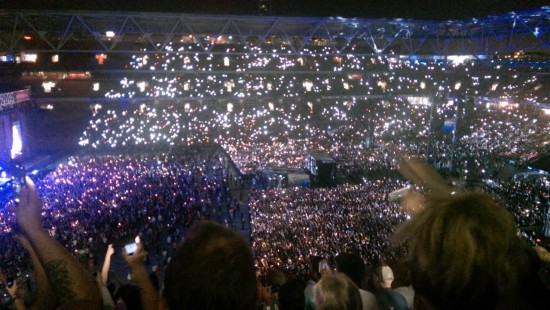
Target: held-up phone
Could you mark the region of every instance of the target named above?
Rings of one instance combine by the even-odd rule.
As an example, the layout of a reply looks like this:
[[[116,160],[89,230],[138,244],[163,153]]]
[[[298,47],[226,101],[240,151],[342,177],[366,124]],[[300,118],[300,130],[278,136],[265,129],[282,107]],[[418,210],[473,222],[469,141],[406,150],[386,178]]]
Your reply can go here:
[[[10,276],[6,278],[6,282],[8,283],[6,283],[8,288],[10,288],[14,285],[15,279],[12,277]]]
[[[26,181],[25,179],[26,175],[26,171],[21,159],[17,157],[11,160],[8,165],[9,173],[11,173],[11,179],[13,195],[13,198],[15,202],[19,203],[19,193],[22,187],[26,186]]]
[[[322,272],[327,270],[329,269],[327,261],[323,259],[319,264],[319,273],[323,273]]]
[[[126,254],[128,255],[132,255],[136,252],[137,248],[137,243],[133,242],[134,243],[129,243],[124,246]]]

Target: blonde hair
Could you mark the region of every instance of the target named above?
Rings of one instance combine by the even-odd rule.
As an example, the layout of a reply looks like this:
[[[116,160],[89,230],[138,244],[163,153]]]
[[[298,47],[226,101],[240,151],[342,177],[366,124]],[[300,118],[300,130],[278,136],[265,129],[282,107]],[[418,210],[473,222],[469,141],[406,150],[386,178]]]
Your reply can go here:
[[[362,302],[358,287],[354,283],[349,277],[342,273],[335,273],[323,276],[316,286],[315,293],[315,305],[317,310],[362,310]]]
[[[416,292],[437,308],[453,309],[478,308],[492,308],[509,298],[513,298],[519,284],[530,271],[530,261],[526,245],[516,234],[517,227],[510,213],[500,206],[488,195],[477,193],[464,193],[441,199],[429,200],[425,209],[399,229],[396,234],[397,239],[410,241],[410,255],[413,286]]]

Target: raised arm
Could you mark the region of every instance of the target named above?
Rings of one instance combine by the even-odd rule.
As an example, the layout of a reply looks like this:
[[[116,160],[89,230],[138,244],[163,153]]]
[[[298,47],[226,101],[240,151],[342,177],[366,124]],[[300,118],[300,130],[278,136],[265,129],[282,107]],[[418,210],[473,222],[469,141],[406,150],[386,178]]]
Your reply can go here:
[[[35,185],[31,179],[26,176],[26,185],[20,190],[20,203],[14,210],[18,226],[30,243],[41,263],[51,287],[56,300],[60,307],[65,309],[69,308],[84,307],[87,309],[101,309],[101,296],[94,280],[79,263],[78,261],[71,256],[67,250],[44,230],[41,223],[42,204],[36,191]]]
[[[150,280],[145,266],[143,262],[147,254],[143,249],[141,241],[137,245],[137,249],[135,253],[131,255],[129,255],[123,251],[123,256],[131,271],[132,280],[136,283],[139,288],[141,293],[142,305],[144,309],[160,309],[160,297],[159,293]]]
[[[103,264],[101,273],[103,286],[106,286],[108,281],[108,276],[111,263],[111,258],[114,253],[114,251],[113,244],[109,244],[105,257],[104,263]]]
[[[45,271],[40,263],[39,259],[27,238],[22,235],[18,234],[14,238],[23,246],[28,253],[33,267],[34,273],[35,278],[37,282],[37,298],[35,303],[29,308],[34,309],[52,309],[54,306],[54,298],[52,290],[47,278]]]

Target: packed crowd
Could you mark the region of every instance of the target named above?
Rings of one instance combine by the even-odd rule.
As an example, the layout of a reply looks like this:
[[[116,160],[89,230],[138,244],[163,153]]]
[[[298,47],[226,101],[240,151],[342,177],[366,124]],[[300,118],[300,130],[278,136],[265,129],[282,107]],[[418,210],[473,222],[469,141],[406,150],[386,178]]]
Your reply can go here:
[[[230,219],[229,209],[234,205],[229,191],[225,158],[217,147],[203,146],[199,152],[191,149],[180,152],[176,155],[95,156],[71,157],[44,178],[37,180],[37,190],[43,202],[43,224],[47,231],[92,271],[97,268],[108,245],[113,243],[118,247],[138,236],[149,246],[150,264],[162,268],[168,261],[174,249],[174,244],[183,238],[186,230],[196,219],[208,219],[228,224]],[[8,208],[1,208],[0,239],[2,246],[0,269],[15,275],[27,270],[25,262],[12,238],[14,233],[14,217]]]
[[[544,225],[546,213],[549,209],[550,187],[550,179],[544,176],[530,179],[522,177],[518,177],[508,180],[502,180],[492,187],[490,191],[502,198],[502,203],[514,216],[520,227],[532,227]]]
[[[360,185],[343,184],[332,188],[292,188],[253,192],[250,196],[251,230],[257,269],[264,270],[275,268],[292,274],[309,273],[307,258],[312,256],[335,257],[340,253],[352,252],[359,253],[369,266],[375,266],[380,260],[393,261],[402,249],[394,247],[390,239],[397,225],[410,218],[410,214],[399,206],[399,202],[389,198],[390,194],[408,186],[408,182],[398,179],[377,178],[376,180],[366,180]],[[550,195],[550,185],[542,179],[529,180],[522,178],[494,182],[492,186],[477,184],[477,190],[495,195],[506,209],[512,213],[520,228],[543,227]]]
[[[370,146],[383,146],[384,161],[392,163],[395,151],[421,156],[441,156],[448,147],[429,140],[435,135],[435,141],[451,139],[440,134],[440,128],[449,120],[457,128],[451,140],[464,142],[464,147],[521,160],[531,159],[547,152],[548,121],[539,107],[516,104],[548,102],[548,83],[538,67],[525,68],[505,67],[498,62],[492,64],[472,62],[466,64],[438,61],[411,61],[392,55],[383,56],[331,55],[328,48],[312,47],[299,56],[289,55],[286,46],[267,51],[258,47],[238,46],[232,47],[233,56],[214,53],[208,56],[197,53],[197,45],[167,45],[167,54],[135,55],[127,66],[137,72],[149,69],[153,75],[152,82],[145,82],[125,77],[120,81],[121,90],[108,92],[106,97],[204,98],[182,104],[168,103],[162,105],[142,104],[138,109],[131,106],[123,110],[108,108],[96,112],[81,140],[81,144],[101,149],[106,147],[159,146],[213,142],[223,145],[241,172],[248,173],[271,166],[301,167],[305,155],[312,150],[322,150],[337,159],[345,172],[363,173],[380,167],[362,167],[374,157],[381,158]],[[194,80],[181,72],[214,72],[210,75],[195,75]],[[223,70],[239,73],[235,75],[224,74]],[[434,151],[435,147],[443,147],[443,152]],[[311,74],[294,75],[297,71]],[[384,163],[383,168],[392,167]]]
[[[349,55],[336,55],[327,47],[311,45],[299,55],[293,55],[284,43],[267,48],[242,45],[216,45],[208,40],[202,44],[212,44],[210,56],[200,53],[206,46],[189,42],[167,44],[166,52],[153,55],[134,55],[126,67],[137,72],[123,78],[117,88],[105,94],[111,98],[200,98],[201,102],[191,101],[179,107],[170,103],[160,111],[148,104],[140,106],[140,113],[131,108],[120,115],[115,110],[99,111],[81,141],[96,148],[159,144],[215,142],[223,145],[241,172],[248,173],[271,166],[286,166],[299,169],[306,153],[311,150],[322,150],[335,157],[347,173],[360,173],[392,166],[386,163],[381,167],[364,167],[364,163],[375,157],[391,163],[396,151],[422,156],[441,156],[449,146],[443,145],[443,152],[436,152],[429,137],[437,136],[445,121],[453,121],[457,129],[452,141],[463,139],[466,148],[480,149],[495,155],[527,160],[547,152],[548,122],[538,107],[518,106],[517,102],[526,103],[548,103],[548,84],[540,66],[508,66],[500,61],[486,62],[468,62],[411,60],[393,55],[367,56],[356,54],[353,45]],[[135,78],[148,70],[153,77],[146,82]],[[383,155],[365,145],[384,146]],[[336,96],[343,99],[322,99]],[[439,135],[435,141],[446,139]],[[114,127],[122,130],[110,132]]]
[[[264,273],[273,268],[283,270],[289,274],[309,273],[309,258],[313,256],[334,257],[341,253],[351,252],[358,253],[369,265],[374,266],[382,257],[391,260],[394,256],[390,238],[396,226],[407,218],[408,214],[402,210],[397,202],[388,202],[389,193],[405,186],[403,181],[387,179],[374,180],[358,185],[343,184],[333,188],[319,188],[315,189],[299,188],[276,189],[268,191],[256,191],[251,194],[249,203],[252,223],[251,235],[253,242],[252,247],[255,254],[256,267]]]
[[[304,87],[304,92],[268,93],[277,82],[264,80],[263,94],[256,92],[256,97],[283,96],[283,100],[246,100],[238,102],[206,100],[178,105],[174,103],[142,104],[138,106],[106,106],[95,110],[92,120],[81,138],[81,144],[99,150],[129,148],[178,148],[207,143],[219,143],[241,174],[254,174],[271,167],[303,168],[304,159],[310,150],[323,150],[336,160],[338,171],[357,180],[366,175],[372,178],[360,185],[341,185],[332,189],[281,189],[254,192],[250,198],[253,249],[256,255],[256,267],[265,272],[271,268],[280,268],[290,273],[302,273],[307,269],[307,257],[312,255],[333,256],[351,249],[359,251],[370,265],[382,256],[391,258],[393,254],[389,238],[396,225],[408,215],[386,200],[389,193],[406,185],[393,177],[400,157],[410,155],[425,158],[437,168],[453,172],[465,180],[491,180],[493,187],[480,186],[500,196],[521,226],[540,226],[543,222],[545,203],[539,197],[548,197],[548,185],[544,184],[522,194],[526,186],[510,185],[500,178],[499,172],[508,158],[521,163],[548,153],[548,118],[539,107],[514,104],[502,101],[497,103],[480,100],[480,96],[526,101],[548,100],[535,94],[546,87],[540,75],[499,73],[500,67],[481,68],[476,64],[453,66],[438,63],[418,64],[375,58],[349,65],[350,58],[333,60],[346,69],[336,71],[376,69],[367,79],[376,79],[363,85],[370,85],[367,90],[353,82],[342,82],[341,88],[351,92],[329,92],[339,88],[325,84],[321,90],[312,85],[311,92],[321,95],[349,95],[356,91],[375,95],[367,99],[308,99],[309,86],[287,81],[286,75],[280,83],[286,87]],[[209,96],[248,97],[238,93],[227,93],[240,87],[256,88],[244,79],[259,75],[242,76],[241,80],[222,83],[214,77],[201,82],[155,79],[155,93],[129,93],[115,96],[192,97],[194,92]],[[189,60],[183,55],[164,64],[162,68],[169,71],[180,62],[184,62],[183,70],[197,70],[198,56]],[[270,70],[284,70],[280,67],[269,67],[270,60],[268,56],[250,67],[241,68],[238,63],[229,61],[232,70],[247,72],[263,64]],[[132,64],[142,69],[147,65],[156,66],[165,59],[162,55],[153,60],[138,56]],[[162,82],[181,93],[162,93]],[[122,84],[127,89],[138,87],[136,83],[125,79]],[[453,125],[449,131],[444,128],[450,119]],[[533,206],[524,206],[523,201],[534,202]],[[225,66],[219,62],[213,72]],[[411,93],[419,94],[414,96],[399,96]]]
[[[411,216],[388,195],[410,184],[395,175],[400,157],[411,155],[424,158],[440,170],[456,173],[460,179],[486,180],[486,191],[496,193],[521,226],[542,226],[550,192],[549,180],[499,179],[505,158],[523,163],[549,153],[550,122],[540,107],[510,102],[548,102],[548,84],[537,70],[480,66],[476,63],[464,65],[402,61],[391,57],[339,56],[327,54],[322,48],[303,56],[285,56],[284,47],[270,54],[255,47],[240,56],[198,55],[190,48],[181,52],[135,57],[129,65],[136,70],[162,70],[168,73],[154,76],[149,84],[128,78],[121,80],[121,89],[109,92],[106,97],[212,97],[180,105],[164,101],[121,106],[117,104],[93,107],[93,115],[80,139],[81,146],[100,153],[116,152],[135,155],[103,155],[72,157],[36,183],[43,205],[42,222],[47,232],[91,270],[96,269],[109,244],[115,243],[118,247],[139,234],[149,254],[147,264],[162,271],[175,253],[177,243],[184,238],[190,225],[198,219],[210,219],[235,229],[235,210],[240,207],[230,189],[230,181],[272,167],[303,168],[307,152],[321,150],[336,159],[338,173],[363,181],[359,184],[341,184],[331,188],[284,188],[252,191],[249,197],[251,244],[256,270],[264,275],[274,268],[291,275],[309,273],[310,257],[317,256],[331,258],[347,252],[358,253],[370,267],[381,260],[392,261],[403,248],[395,247],[390,240],[396,226]],[[0,269],[12,274],[28,274],[25,255],[12,240],[16,220],[9,208],[2,208],[0,220]],[[483,96],[511,101],[496,103],[478,101]],[[253,98],[232,103],[213,98]],[[181,71],[214,73],[184,77]],[[263,71],[282,71],[290,74],[272,75]],[[243,74],[230,76],[220,71],[235,71]],[[305,78],[299,71],[315,74]],[[328,99],[321,96],[342,96],[337,99]],[[452,129],[444,130],[451,119]],[[241,212],[242,228],[246,220]],[[350,97],[361,93],[362,99]],[[159,155],[164,150],[171,155]]]
[[[419,104],[416,98],[404,98],[396,97],[384,99],[303,101],[231,104],[230,109],[216,101],[210,101],[181,106],[174,104],[142,104],[138,107],[105,106],[95,112],[80,140],[81,145],[100,150],[127,148],[169,149],[177,146],[207,143],[217,143],[221,145],[242,173],[250,173],[271,167],[303,168],[303,161],[308,152],[318,150],[326,152],[336,160],[340,170],[347,174],[360,174],[375,170],[395,168],[395,160],[400,153],[423,157],[438,165],[452,167],[463,172],[467,169],[463,164],[481,166],[492,157],[503,157],[521,162],[525,162],[547,153],[550,148],[548,141],[549,124],[548,117],[539,108],[528,106],[482,104],[471,99],[443,101],[433,97],[434,104]],[[452,152],[476,158],[468,161],[451,157]],[[446,122],[453,119],[454,132],[442,131]]]
[[[52,236],[48,223],[43,221],[51,208],[37,193],[34,183],[28,179],[20,194],[20,204],[12,211],[19,229],[15,238],[29,256],[36,282],[32,301],[22,281],[12,284],[5,276],[5,268],[0,273],[0,282],[7,287],[11,305],[20,310],[28,307],[76,309],[115,309],[114,297],[119,296],[116,307],[127,309],[154,309],[162,305],[171,309],[255,309],[268,310],[272,308],[291,309],[289,302],[299,309],[331,307],[337,309],[406,309],[432,307],[439,309],[460,309],[478,306],[484,309],[544,309],[549,301],[548,288],[539,275],[541,263],[550,264],[550,253],[542,248],[532,248],[517,236],[517,227],[509,213],[499,206],[491,196],[475,193],[457,193],[440,178],[434,178],[428,165],[410,160],[401,163],[404,176],[426,187],[436,200],[426,196],[424,209],[418,211],[394,234],[394,226],[410,217],[395,203],[391,203],[389,191],[405,184],[399,181],[379,180],[358,186],[348,185],[318,191],[291,189],[288,200],[280,199],[278,190],[252,192],[250,206],[258,225],[253,227],[253,252],[243,237],[227,227],[207,221],[199,221],[189,229],[182,242],[173,246],[173,253],[166,265],[165,276],[162,280],[148,269],[150,255],[144,249],[158,240],[136,240],[135,249],[124,248],[122,255],[134,285],[118,287],[116,295],[107,287],[113,247],[109,245],[105,255],[105,263],[95,281],[75,258],[70,246]],[[387,249],[389,234],[399,243],[408,241],[410,284],[394,289],[394,274],[387,264],[393,257]],[[309,271],[307,284],[285,279],[277,269],[293,272]],[[146,166],[165,171],[178,171],[172,167],[160,167],[162,160],[155,158],[143,167],[134,167],[146,176],[152,175]],[[370,289],[366,287],[365,258],[370,263],[375,262]],[[188,194],[200,194],[200,186],[208,193],[216,190],[202,183]],[[188,172],[188,179],[209,180],[203,174]],[[105,162],[117,162],[110,156],[105,156],[97,170],[105,169]],[[172,182],[164,172],[159,185]],[[268,281],[263,282],[260,274],[270,272]],[[122,159],[122,166],[134,166]],[[334,264],[326,259],[335,256]],[[71,159],[70,167],[75,165],[76,159]],[[171,210],[173,216],[177,216],[178,210]]]
[[[228,226],[228,219],[232,218],[233,201],[226,179],[232,177],[227,168],[230,163],[218,146],[203,146],[179,150],[171,156],[111,156],[73,157],[38,182],[38,190],[44,204],[43,223],[47,231],[85,265],[90,271],[97,270],[102,255],[110,242],[120,246],[138,234],[149,251],[147,264],[154,270],[162,270],[174,253],[175,246],[184,236],[189,226],[197,219],[212,219]],[[333,258],[342,253],[358,253],[370,267],[381,261],[395,262],[397,257],[403,254],[403,248],[395,247],[390,240],[397,225],[411,216],[400,208],[397,201],[389,200],[389,194],[409,184],[399,179],[378,178],[371,180],[365,179],[361,185],[343,184],[333,188],[293,188],[252,191],[249,198],[251,237],[256,269],[264,276],[273,270],[281,270],[288,276],[310,276],[310,258],[315,256]],[[546,184],[517,179],[511,182],[503,181],[492,187],[515,217],[520,226],[542,225],[546,200],[550,193]],[[30,276],[25,256],[12,240],[13,217],[7,209],[2,209],[2,270],[20,276]]]
[[[100,156],[72,158],[37,183],[44,205],[43,220],[47,231],[92,271],[109,243],[122,243],[139,234],[146,245],[156,244],[148,250],[150,257],[148,264],[155,266],[153,270],[161,270],[169,261],[174,252],[176,243],[183,238],[189,225],[197,218],[212,219],[228,225],[233,201],[226,180],[234,177],[226,170],[232,163],[224,150],[216,146],[203,144],[208,140],[196,139],[196,146],[172,146],[172,156]],[[388,199],[389,193],[405,186],[405,181],[378,176],[359,185],[345,184],[334,188],[314,189],[292,188],[252,192],[250,199],[251,242],[257,270],[264,274],[275,268],[283,271],[290,275],[309,274],[309,257],[320,256],[331,258],[349,251],[356,252],[372,267],[381,259],[392,262],[401,249],[393,247],[390,238],[396,226],[410,216]],[[517,180],[509,184],[497,180],[492,190],[500,195],[520,225],[542,225],[545,199],[549,193],[547,183],[535,185],[524,180]],[[498,171],[493,154],[481,148],[475,154],[459,143],[454,146],[443,141],[434,145],[434,150],[445,150],[462,167],[483,167],[490,171]],[[13,219],[7,209],[3,209],[2,244],[6,244],[2,257],[2,269],[16,274],[28,274],[28,269],[20,264],[27,259],[10,239]],[[372,157],[372,163],[382,170],[397,166],[396,158],[400,154],[395,147],[388,144],[373,148],[381,157]],[[352,137],[344,132],[333,131],[328,136]],[[445,167],[445,160],[436,162]]]
[[[544,82],[544,76],[536,73],[544,71],[544,67],[530,67],[524,68],[504,67],[497,63],[490,64],[473,62],[462,64],[438,60],[424,61],[402,59],[396,55],[365,56],[351,52],[345,55],[337,54],[329,47],[307,47],[298,55],[294,54],[285,46],[267,48],[238,45],[229,47],[217,46],[211,54],[200,53],[204,48],[196,44],[183,44],[173,43],[166,46],[165,52],[152,55],[135,54],[126,66],[140,74],[130,73],[120,79],[120,85],[115,85],[105,95],[110,98],[149,97],[232,98],[279,97],[294,98],[308,95],[321,96],[405,94],[447,92],[451,93],[459,88],[473,95],[502,98],[515,102],[548,102],[548,84]],[[137,78],[145,73],[152,79]]]
[[[537,117],[537,112],[532,110],[528,105],[521,108],[515,108],[500,110],[492,108],[486,110],[480,109],[476,109],[475,114],[478,117],[472,125],[474,127],[469,134],[465,135],[462,139],[464,143],[471,145],[475,145],[480,149],[497,156],[516,159],[522,161],[527,161],[542,154],[546,154],[550,148],[548,140],[549,124],[548,117]]]

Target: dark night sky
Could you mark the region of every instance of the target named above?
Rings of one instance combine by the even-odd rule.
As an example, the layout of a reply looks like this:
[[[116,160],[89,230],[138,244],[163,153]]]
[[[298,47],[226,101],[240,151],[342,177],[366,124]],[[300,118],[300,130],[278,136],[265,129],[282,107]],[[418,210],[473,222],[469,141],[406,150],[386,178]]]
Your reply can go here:
[[[272,15],[291,16],[331,16],[377,18],[407,18],[445,20],[450,19],[464,19],[536,8],[549,4],[548,0],[405,0],[272,0]],[[188,13],[223,14],[257,15],[258,0],[130,0],[0,0],[0,8],[7,9],[74,10],[168,12]]]

